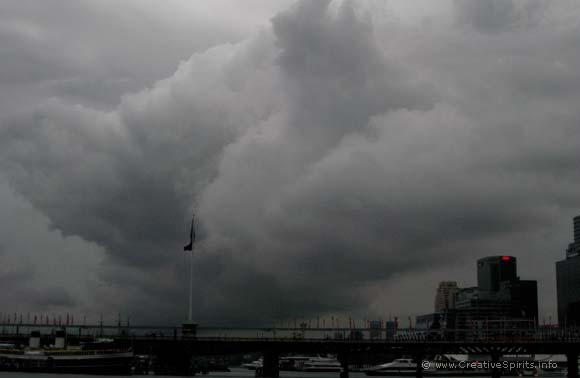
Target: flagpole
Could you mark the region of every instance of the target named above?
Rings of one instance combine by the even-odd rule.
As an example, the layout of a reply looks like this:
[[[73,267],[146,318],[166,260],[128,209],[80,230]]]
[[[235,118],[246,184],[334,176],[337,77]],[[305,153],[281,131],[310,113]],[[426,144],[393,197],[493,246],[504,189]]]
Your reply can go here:
[[[195,218],[195,214],[193,214],[191,223],[190,234],[190,238],[189,242],[183,249],[185,251],[190,253],[189,280],[189,294],[188,313],[188,317],[187,319],[188,323],[192,323],[193,319],[193,263],[194,263],[193,259],[193,255],[195,240],[195,223],[194,225]]]
[[[189,299],[188,318],[188,322],[192,323],[192,315],[193,309],[192,311],[193,303],[193,248],[192,246],[192,251],[190,251],[190,269],[189,274]]]

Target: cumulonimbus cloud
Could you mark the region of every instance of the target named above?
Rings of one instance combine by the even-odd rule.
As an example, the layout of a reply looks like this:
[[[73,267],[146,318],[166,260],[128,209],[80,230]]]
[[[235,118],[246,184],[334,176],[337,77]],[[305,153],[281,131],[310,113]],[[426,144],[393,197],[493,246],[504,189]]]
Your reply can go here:
[[[149,317],[155,320],[176,320],[182,312],[186,274],[180,249],[187,234],[187,218],[194,207],[199,219],[195,293],[199,321],[265,322],[270,319],[335,312],[357,312],[378,300],[368,294],[397,275],[415,275],[453,259],[467,261],[487,252],[490,241],[506,240],[556,224],[580,202],[569,187],[579,184],[577,109],[567,106],[578,100],[580,79],[573,69],[580,60],[580,51],[565,49],[566,41],[537,52],[533,47],[537,41],[578,40],[569,29],[547,28],[545,24],[530,24],[525,34],[506,21],[457,1],[458,10],[475,25],[475,33],[453,26],[416,37],[414,30],[393,26],[391,39],[378,34],[370,18],[348,2],[333,8],[329,1],[301,1],[272,19],[272,26],[239,43],[219,45],[192,56],[171,76],[140,92],[125,95],[117,108],[107,112],[53,98],[30,112],[3,120],[1,133],[2,176],[66,235],[79,235],[85,243],[96,243],[104,250],[106,261],[94,268],[103,282],[93,295],[107,308],[120,308],[131,313],[144,306],[157,309]],[[494,23],[501,23],[502,33],[489,33]],[[431,291],[417,294],[430,301]]]

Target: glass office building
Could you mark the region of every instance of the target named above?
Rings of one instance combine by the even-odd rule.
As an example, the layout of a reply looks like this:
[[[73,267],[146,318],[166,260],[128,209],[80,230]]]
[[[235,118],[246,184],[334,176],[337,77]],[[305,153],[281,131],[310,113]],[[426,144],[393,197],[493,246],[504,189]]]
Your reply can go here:
[[[513,282],[517,280],[517,265],[516,258],[512,256],[492,256],[488,257],[482,258],[477,261],[477,269],[478,287],[480,291],[497,292],[500,290],[502,282]]]

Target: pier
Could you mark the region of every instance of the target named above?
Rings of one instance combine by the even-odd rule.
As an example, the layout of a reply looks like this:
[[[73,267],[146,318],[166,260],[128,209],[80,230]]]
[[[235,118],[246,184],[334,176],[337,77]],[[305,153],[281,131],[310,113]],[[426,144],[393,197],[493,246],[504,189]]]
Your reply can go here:
[[[131,348],[137,354],[155,355],[159,359],[184,368],[192,358],[199,356],[259,353],[264,356],[263,375],[267,377],[278,377],[278,358],[284,354],[335,354],[342,365],[341,378],[349,378],[349,359],[358,355],[377,353],[387,353],[413,356],[417,363],[416,377],[422,377],[421,359],[438,354],[468,354],[489,355],[491,361],[499,361],[503,355],[544,354],[558,354],[568,356],[568,378],[578,378],[578,358],[580,351],[580,329],[544,328],[517,330],[483,330],[464,329],[439,331],[435,334],[431,331],[412,329],[397,329],[395,333],[386,329],[314,328],[279,328],[197,327],[188,330],[182,327],[162,326],[82,325],[45,325],[21,323],[0,324],[0,342],[27,345],[30,332],[37,331],[41,333],[41,345],[53,345],[55,330],[65,330],[68,343],[74,345],[107,337],[118,348]],[[490,372],[493,377],[499,377],[501,372],[495,369]]]

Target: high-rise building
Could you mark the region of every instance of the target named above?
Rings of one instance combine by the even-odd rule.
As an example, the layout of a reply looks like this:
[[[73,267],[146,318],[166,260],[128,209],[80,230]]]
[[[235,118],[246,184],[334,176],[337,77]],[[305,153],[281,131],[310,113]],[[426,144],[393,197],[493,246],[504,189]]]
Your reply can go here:
[[[511,256],[490,256],[478,260],[477,263],[478,271],[478,289],[482,291],[495,292],[500,290],[502,282],[513,282],[517,280],[517,269],[516,258]]]
[[[580,257],[577,256],[556,262],[557,288],[558,312],[558,321],[561,326],[576,326],[580,325]]]
[[[576,216],[573,220],[574,234],[574,242],[570,243],[568,246],[566,253],[566,257],[569,258],[580,256],[580,216]]]
[[[538,325],[538,312],[537,281],[527,280],[520,280],[517,274],[516,258],[512,256],[490,256],[477,260],[478,278],[478,287],[459,288],[456,282],[446,281],[440,283],[435,300],[435,313],[417,316],[417,324],[426,329],[432,327],[435,322],[443,328],[456,329],[503,329],[530,328]]]
[[[476,324],[483,325],[483,323],[493,322],[510,319],[512,314],[512,305],[509,296],[505,296],[505,292],[482,291],[475,287],[461,289],[457,295],[456,306],[454,312],[456,316],[456,327],[462,329],[469,328]]]
[[[462,289],[455,296],[455,310],[457,327],[465,327],[472,322],[500,322],[502,327],[509,322],[515,327],[528,327],[538,323],[537,281],[520,280],[517,274],[517,262],[514,256],[490,256],[477,260],[478,278],[478,287]]]
[[[538,312],[537,281],[533,280],[518,280],[510,282],[508,281],[502,283],[502,288],[509,297],[511,305],[511,316],[530,319],[535,321],[536,325],[538,320]]]
[[[444,281],[440,282],[436,295],[435,299],[434,308],[435,313],[442,313],[446,312],[450,309],[454,308],[455,304],[455,296],[459,289],[456,281]]]
[[[566,259],[556,263],[557,288],[558,310],[558,321],[561,326],[580,326],[580,215],[573,218],[574,232],[574,242],[570,243],[566,251]]]

